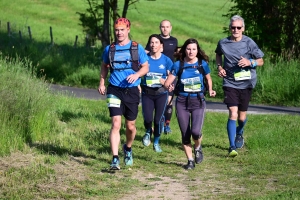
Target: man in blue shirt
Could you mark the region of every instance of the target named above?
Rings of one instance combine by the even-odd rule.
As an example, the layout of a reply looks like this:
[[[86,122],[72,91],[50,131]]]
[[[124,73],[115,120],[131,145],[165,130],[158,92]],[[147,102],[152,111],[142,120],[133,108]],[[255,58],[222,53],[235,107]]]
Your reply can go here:
[[[104,51],[102,57],[103,61],[101,67],[100,82],[98,90],[101,95],[107,94],[107,100],[110,116],[112,119],[112,125],[110,133],[110,144],[113,156],[112,162],[109,169],[116,170],[120,170],[118,151],[120,140],[121,117],[124,116],[126,125],[126,142],[123,146],[124,160],[125,165],[131,166],[133,164],[132,151],[131,147],[136,134],[135,122],[138,114],[138,107],[140,100],[140,93],[138,87],[141,81],[140,77],[144,76],[149,71],[148,58],[143,47],[135,42],[130,40],[129,36],[130,30],[130,21],[125,18],[118,18],[114,24],[114,29],[117,41],[111,45],[107,46]],[[131,50],[133,44],[137,44],[138,57],[138,61],[137,59],[138,66],[136,66],[132,57]],[[106,91],[105,83],[108,73],[108,69],[110,70],[109,84]],[[114,56],[112,56],[112,47],[114,50]]]

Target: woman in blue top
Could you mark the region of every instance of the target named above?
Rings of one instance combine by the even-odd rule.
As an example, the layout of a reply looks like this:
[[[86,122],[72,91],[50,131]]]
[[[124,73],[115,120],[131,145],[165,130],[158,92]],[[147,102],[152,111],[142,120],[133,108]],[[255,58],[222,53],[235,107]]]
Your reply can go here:
[[[194,169],[196,163],[201,163],[203,159],[202,146],[201,148],[202,134],[201,132],[203,124],[206,105],[204,94],[205,89],[204,84],[204,78],[206,79],[208,92],[211,97],[215,97],[216,93],[212,88],[212,80],[210,74],[210,69],[208,65],[209,59],[205,52],[200,47],[196,39],[191,38],[186,40],[179,53],[180,53],[179,61],[175,62],[172,68],[172,73],[168,75],[167,79],[165,82],[164,86],[170,90],[178,89],[178,96],[176,100],[176,113],[179,126],[181,131],[183,147],[189,163],[184,167],[187,169]],[[173,82],[176,77],[178,77],[178,88],[174,88]],[[193,157],[192,150],[191,137],[193,138],[195,159]]]
[[[163,126],[164,118],[164,113],[168,98],[168,92],[163,86],[167,75],[170,71],[173,64],[172,60],[168,57],[161,53],[163,46],[163,40],[158,34],[154,34],[149,37],[150,51],[148,54],[149,72],[143,77],[141,85],[142,85],[142,107],[144,120],[144,124],[146,131],[145,135],[143,137],[143,143],[145,146],[149,146],[151,142],[150,143],[152,132],[154,131],[153,149],[157,152],[162,152],[160,147],[159,142],[160,137]],[[154,119],[154,130],[152,130],[153,114],[154,109],[155,110]]]

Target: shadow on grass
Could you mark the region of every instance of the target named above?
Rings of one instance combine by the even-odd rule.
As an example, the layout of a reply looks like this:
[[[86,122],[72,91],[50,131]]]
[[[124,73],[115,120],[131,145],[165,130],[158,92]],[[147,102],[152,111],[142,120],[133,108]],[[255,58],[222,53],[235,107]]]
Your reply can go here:
[[[67,154],[72,156],[77,157],[81,156],[87,158],[91,158],[95,159],[95,157],[93,156],[88,156],[82,152],[78,151],[70,151],[69,149],[65,148],[59,147],[55,145],[47,143],[33,143],[29,146],[32,148],[34,148],[41,152],[41,153],[46,154],[62,156]]]
[[[13,30],[9,36],[4,30],[0,30],[0,50],[1,54],[8,58],[17,58],[22,60],[29,59],[33,66],[28,66],[29,70],[34,74],[45,77],[47,80],[51,80],[52,83],[63,83],[66,79],[66,77],[75,74],[86,87],[94,87],[98,81],[99,77],[94,80],[89,77],[82,77],[85,75],[78,75],[78,70],[84,67],[98,70],[100,62],[100,58],[102,53],[102,48],[96,48],[86,47],[83,42],[75,47],[73,43],[67,44],[51,44],[51,42],[39,41],[30,38],[24,34],[21,39],[18,32]]]

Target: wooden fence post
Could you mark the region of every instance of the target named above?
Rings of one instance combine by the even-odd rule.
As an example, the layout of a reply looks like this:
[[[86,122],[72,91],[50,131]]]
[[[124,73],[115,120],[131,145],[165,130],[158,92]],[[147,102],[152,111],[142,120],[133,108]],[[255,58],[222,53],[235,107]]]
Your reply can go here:
[[[74,45],[74,47],[77,47],[78,35],[76,35]]]
[[[20,42],[22,42],[22,34],[20,30],[19,31]]]
[[[7,26],[8,36],[10,36],[11,32],[10,26],[10,22],[7,22]]]
[[[28,26],[28,32],[30,40],[32,40],[32,36],[30,26]]]
[[[51,43],[53,46],[53,40],[52,27],[50,25],[50,33]]]

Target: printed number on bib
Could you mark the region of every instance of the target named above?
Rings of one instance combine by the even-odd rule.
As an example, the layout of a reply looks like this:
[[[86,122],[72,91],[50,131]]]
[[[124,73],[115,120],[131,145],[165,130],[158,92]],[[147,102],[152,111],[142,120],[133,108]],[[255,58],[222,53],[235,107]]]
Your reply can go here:
[[[108,94],[107,97],[107,106],[110,107],[120,107],[121,101],[117,96],[110,94]]]
[[[160,87],[163,85],[160,83],[160,79],[161,79],[163,74],[161,73],[155,73],[149,72],[148,74],[147,72],[146,79],[146,85],[149,87]]]
[[[236,81],[244,80],[248,80],[251,79],[251,71],[249,70],[241,69],[241,70],[234,73],[234,77]]]
[[[201,90],[201,84],[200,77],[195,77],[193,78],[181,79],[181,82],[184,86],[184,91],[187,92],[200,92]]]

